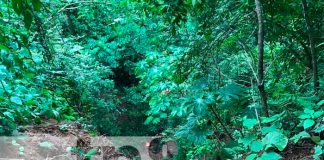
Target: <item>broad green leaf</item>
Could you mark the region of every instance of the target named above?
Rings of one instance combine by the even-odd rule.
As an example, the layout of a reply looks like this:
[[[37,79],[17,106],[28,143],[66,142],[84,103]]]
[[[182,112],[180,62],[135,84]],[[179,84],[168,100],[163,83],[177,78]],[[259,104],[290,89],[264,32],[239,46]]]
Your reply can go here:
[[[249,146],[252,142],[256,140],[256,139],[255,135],[251,134],[246,135],[244,138],[240,138],[238,141],[238,142],[243,144],[245,146]]]
[[[196,0],[192,0],[192,6],[195,6],[196,4]]]
[[[243,95],[245,91],[245,89],[238,85],[234,84],[230,84],[228,85],[227,85],[223,87],[219,90],[219,94],[220,98],[221,98],[225,101],[228,101],[232,99],[239,99],[239,97]]]
[[[176,117],[174,116],[182,117],[187,111],[186,112],[187,107],[183,106],[179,106],[181,107],[174,107],[171,112],[171,116]]]
[[[317,111],[312,115],[313,119],[315,119],[321,117],[323,115],[324,111],[320,110],[321,111]]]
[[[159,118],[154,118],[152,121],[153,124],[158,124],[159,123],[161,119]]]
[[[86,154],[86,157],[89,158],[96,154],[97,153],[97,149],[95,147],[94,149],[90,149]]]
[[[27,49],[28,48],[22,47],[19,55],[20,55],[21,58],[31,58],[30,55],[29,50]]]
[[[314,130],[315,133],[319,133],[323,131],[324,129],[324,125],[322,124],[318,125],[317,124]]]
[[[253,128],[257,123],[257,120],[255,119],[245,119],[243,122],[243,126],[248,128],[249,129]]]
[[[323,147],[321,146],[315,146],[314,149],[315,153],[313,154],[318,155],[322,155],[323,153]]]
[[[268,133],[272,132],[276,132],[279,130],[274,126],[270,126],[272,127],[263,127],[261,130],[262,135],[266,135]]]
[[[320,106],[319,107],[323,105],[324,104],[324,100],[322,100],[316,104],[318,105],[316,106]]]
[[[1,44],[0,45],[0,50],[6,50],[4,51],[9,52],[11,50],[9,48]]]
[[[310,136],[310,134],[305,131],[304,131],[302,132],[301,132],[296,135],[295,135],[291,138],[289,139],[291,140],[295,143],[296,143],[301,139],[305,138],[309,138]]]
[[[200,97],[196,97],[194,101],[194,104],[193,113],[197,115],[203,115],[207,113],[207,104],[205,103],[205,99],[204,99]]]
[[[69,121],[75,121],[77,119],[73,116],[63,115],[64,119],[65,119]]]
[[[277,120],[281,118],[282,118],[285,113],[285,111],[279,114],[276,114],[270,117],[262,117],[262,118],[261,122],[264,123],[269,123]]]
[[[18,105],[22,105],[22,100],[17,96],[12,96],[10,99],[10,101]]]
[[[282,158],[278,153],[272,152],[265,152],[261,155],[262,156],[256,159],[258,160],[280,160]]]
[[[306,119],[303,123],[304,130],[305,129],[312,127],[315,123],[315,121],[311,119]]]
[[[251,145],[251,150],[254,152],[258,152],[262,150],[263,148],[263,144],[259,141],[253,141]]]
[[[34,8],[36,11],[40,11],[40,10],[42,6],[42,2],[41,4],[40,0],[32,0],[32,4]]]
[[[13,121],[15,120],[13,114],[10,112],[7,111],[2,114],[6,116],[9,118]]]
[[[161,113],[160,116],[161,119],[167,118],[167,114],[165,113]]]
[[[30,10],[27,10],[25,11],[23,17],[24,15],[24,20],[23,18],[25,25],[25,26],[28,30],[30,28],[33,20],[33,18],[32,14]]]
[[[283,149],[287,146],[288,142],[288,138],[286,136],[279,132],[271,132],[269,133],[262,139],[262,143],[267,146],[265,147],[268,148],[272,146],[274,146],[280,151],[285,150]]]
[[[15,12],[19,15],[22,13],[22,0],[12,0],[11,3],[13,8]]]
[[[307,108],[305,110],[304,108],[304,113],[311,115],[315,112],[314,110]]]
[[[254,160],[257,156],[257,154],[249,154],[251,155],[247,156],[245,160]]]
[[[32,58],[35,63],[40,64],[43,60],[43,58],[41,56],[37,55],[33,55],[33,57]]]
[[[315,154],[312,156],[314,160],[321,160],[321,159],[320,155],[315,155]]]
[[[297,118],[302,119],[306,119],[311,118],[311,115],[306,114],[302,114]]]
[[[319,144],[321,140],[319,136],[312,136],[311,139],[314,143]]]

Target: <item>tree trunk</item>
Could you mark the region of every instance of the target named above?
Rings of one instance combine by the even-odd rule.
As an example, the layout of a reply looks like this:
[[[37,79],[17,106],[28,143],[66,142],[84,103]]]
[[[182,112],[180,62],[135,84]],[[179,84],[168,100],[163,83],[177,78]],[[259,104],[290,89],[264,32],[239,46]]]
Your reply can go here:
[[[319,90],[320,84],[319,85],[318,71],[317,58],[316,53],[314,40],[313,35],[313,28],[311,23],[309,19],[308,10],[308,5],[306,0],[302,0],[303,13],[306,24],[308,37],[309,41],[309,43],[311,54],[312,62],[313,76],[313,80],[314,90],[315,94],[317,94]]]
[[[259,26],[258,35],[258,87],[260,94],[262,107],[263,109],[264,116],[269,117],[268,107],[267,102],[267,97],[264,85],[264,69],[263,65],[264,47],[264,28],[262,8],[260,0],[255,0],[256,10],[258,21],[258,28]]]

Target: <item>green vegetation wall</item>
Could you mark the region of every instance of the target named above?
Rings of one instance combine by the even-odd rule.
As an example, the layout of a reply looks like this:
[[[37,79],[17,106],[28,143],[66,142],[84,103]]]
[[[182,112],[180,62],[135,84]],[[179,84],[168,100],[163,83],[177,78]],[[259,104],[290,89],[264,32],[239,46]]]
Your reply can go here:
[[[53,1],[43,0],[13,0],[0,2],[0,134],[10,134],[22,125],[41,123],[49,119],[57,119],[61,121],[76,121],[82,124],[85,129],[98,131],[98,134],[113,136],[158,135],[177,140],[179,148],[178,159],[203,159],[203,157],[230,159],[275,159],[286,158],[286,150],[307,143],[312,148],[308,155],[318,160],[323,154],[323,116],[324,46],[323,31],[324,4],[321,0],[278,1],[243,0],[239,1],[187,0],[109,0],[80,1],[76,0]]]

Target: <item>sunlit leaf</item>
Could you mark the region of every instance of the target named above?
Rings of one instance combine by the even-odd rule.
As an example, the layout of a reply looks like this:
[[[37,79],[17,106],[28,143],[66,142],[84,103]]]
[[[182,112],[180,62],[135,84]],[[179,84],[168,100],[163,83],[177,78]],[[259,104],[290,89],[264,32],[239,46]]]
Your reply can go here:
[[[259,141],[253,141],[251,145],[251,150],[254,152],[258,152],[262,150],[263,148],[263,144]]]
[[[10,101],[18,105],[22,105],[22,100],[17,96],[12,96],[10,99]]]
[[[254,160],[257,156],[257,154],[251,154],[245,158],[247,159],[245,160]]]
[[[315,121],[311,119],[306,119],[303,123],[304,130],[305,129],[312,127],[315,123]]]
[[[286,136],[279,132],[272,132],[268,133],[262,140],[262,143],[268,147],[265,148],[268,148],[272,146],[276,147],[280,151],[284,150],[288,143],[288,138]]]
[[[255,119],[245,119],[243,122],[243,126],[248,128],[249,129],[253,128],[257,123],[257,120]]]
[[[309,138],[310,136],[310,134],[304,131],[302,132],[301,132],[293,136],[291,139],[294,143],[296,143],[301,139],[305,138]]]

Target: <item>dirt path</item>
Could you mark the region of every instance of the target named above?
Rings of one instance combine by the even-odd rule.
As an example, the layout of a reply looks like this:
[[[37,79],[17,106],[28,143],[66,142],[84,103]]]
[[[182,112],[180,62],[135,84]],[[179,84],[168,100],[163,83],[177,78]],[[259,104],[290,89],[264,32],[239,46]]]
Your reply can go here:
[[[106,146],[112,146],[112,144],[109,140],[102,137],[97,140],[91,137],[89,133],[81,129],[81,125],[77,123],[73,122],[58,123],[55,121],[50,121],[43,124],[35,126],[27,126],[20,129],[20,132],[15,134],[15,136],[7,137],[0,137],[0,158],[9,159],[39,160],[58,160],[85,159],[81,157],[84,157],[88,152],[88,155],[94,154],[95,159],[103,159],[100,155],[100,148],[93,148],[90,146],[100,146],[104,144]],[[115,150],[111,150],[109,154],[111,154],[110,158],[116,155],[120,155]],[[76,150],[76,145],[80,149]]]

